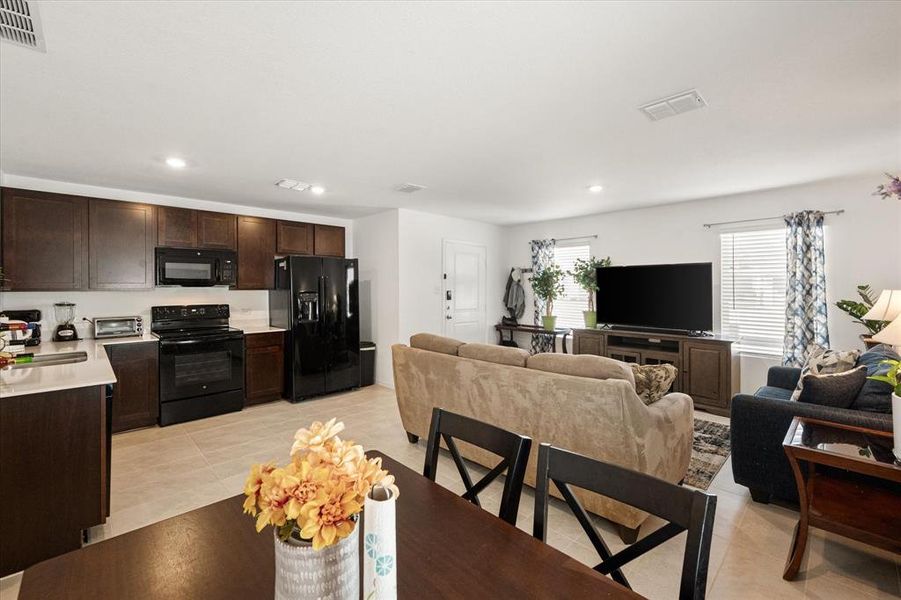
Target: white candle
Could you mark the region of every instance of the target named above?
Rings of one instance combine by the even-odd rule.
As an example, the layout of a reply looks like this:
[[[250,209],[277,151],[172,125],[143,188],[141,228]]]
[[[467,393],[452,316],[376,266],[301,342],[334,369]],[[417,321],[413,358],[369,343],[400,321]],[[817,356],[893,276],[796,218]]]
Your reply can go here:
[[[394,494],[384,486],[375,485],[365,499],[363,515],[364,517],[363,600],[395,600],[397,596],[397,585],[396,576],[397,564],[396,555],[395,500]]]

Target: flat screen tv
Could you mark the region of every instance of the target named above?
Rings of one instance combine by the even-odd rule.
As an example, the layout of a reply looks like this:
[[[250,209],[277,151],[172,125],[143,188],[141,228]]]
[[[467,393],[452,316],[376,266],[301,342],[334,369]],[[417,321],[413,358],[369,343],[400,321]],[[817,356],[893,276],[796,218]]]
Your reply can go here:
[[[597,269],[597,282],[598,286],[596,307],[598,323],[617,326],[687,331],[708,331],[713,329],[712,263],[687,263],[663,265],[617,266]]]

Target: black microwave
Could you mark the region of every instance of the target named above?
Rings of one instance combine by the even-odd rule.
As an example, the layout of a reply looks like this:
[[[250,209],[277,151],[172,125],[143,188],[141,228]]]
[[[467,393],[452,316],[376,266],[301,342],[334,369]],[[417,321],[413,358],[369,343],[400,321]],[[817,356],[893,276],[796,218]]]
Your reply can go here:
[[[216,286],[236,286],[237,253],[230,250],[215,250],[168,248],[156,248],[156,277],[155,282],[157,286],[205,287]]]

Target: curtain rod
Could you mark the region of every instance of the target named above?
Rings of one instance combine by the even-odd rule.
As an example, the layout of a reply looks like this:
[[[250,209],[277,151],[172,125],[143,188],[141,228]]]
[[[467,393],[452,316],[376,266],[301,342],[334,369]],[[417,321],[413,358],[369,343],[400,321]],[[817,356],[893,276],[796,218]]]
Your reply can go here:
[[[562,241],[568,241],[586,239],[598,239],[597,233],[592,235],[579,236],[564,238],[552,238],[553,242]]]
[[[749,219],[708,223],[703,224],[704,228],[709,229],[715,226],[746,223],[765,221],[785,218],[790,215],[779,215],[777,216]],[[840,215],[844,213],[845,209],[838,209],[840,210],[828,211],[823,212],[824,215]]]

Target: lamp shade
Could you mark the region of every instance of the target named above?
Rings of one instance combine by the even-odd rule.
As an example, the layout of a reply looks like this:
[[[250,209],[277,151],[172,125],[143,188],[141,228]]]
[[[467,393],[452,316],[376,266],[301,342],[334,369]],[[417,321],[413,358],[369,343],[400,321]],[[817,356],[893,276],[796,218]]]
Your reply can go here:
[[[896,318],[880,332],[872,336],[872,339],[879,342],[895,346],[901,346],[901,318]]]
[[[901,290],[883,290],[871,309],[861,317],[864,320],[891,321],[897,318],[901,313]]]

